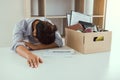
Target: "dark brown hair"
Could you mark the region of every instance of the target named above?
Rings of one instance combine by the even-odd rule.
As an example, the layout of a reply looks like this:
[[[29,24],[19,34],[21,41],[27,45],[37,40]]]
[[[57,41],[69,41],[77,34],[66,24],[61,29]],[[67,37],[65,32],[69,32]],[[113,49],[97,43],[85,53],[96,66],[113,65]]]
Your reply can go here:
[[[36,26],[37,34],[36,32],[37,36],[36,36],[39,41],[43,44],[50,44],[54,42],[55,40],[55,33],[57,30],[57,29],[56,25],[52,25],[52,24],[46,21],[39,21],[39,22]]]

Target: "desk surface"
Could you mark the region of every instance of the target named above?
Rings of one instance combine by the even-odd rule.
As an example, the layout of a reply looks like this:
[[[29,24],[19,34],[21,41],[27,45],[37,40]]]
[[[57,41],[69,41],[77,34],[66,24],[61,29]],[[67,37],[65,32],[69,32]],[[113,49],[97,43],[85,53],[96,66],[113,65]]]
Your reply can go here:
[[[32,52],[34,53],[42,58],[44,63],[39,66],[39,67],[35,69],[31,68],[27,65],[26,59],[25,59],[21,57],[17,54],[11,51],[10,51],[9,47],[4,47],[0,48],[0,80],[120,80],[120,63],[116,62],[119,61],[120,61],[120,59],[114,55],[113,54],[111,58],[111,54],[114,51],[101,53],[87,54],[76,53],[74,54],[68,54],[56,55],[58,54],[52,55],[42,55],[47,53],[46,52],[45,50],[39,51],[40,50]],[[117,58],[119,59],[116,59]]]

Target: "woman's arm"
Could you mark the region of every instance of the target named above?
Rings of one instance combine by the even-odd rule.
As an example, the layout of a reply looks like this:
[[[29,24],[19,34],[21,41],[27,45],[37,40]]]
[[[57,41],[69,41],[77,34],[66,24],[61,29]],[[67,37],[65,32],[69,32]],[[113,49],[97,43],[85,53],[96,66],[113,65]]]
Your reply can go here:
[[[39,63],[42,63],[42,60],[37,56],[30,52],[26,47],[22,46],[18,46],[16,49],[16,52],[23,57],[26,58],[29,65],[29,66],[34,68],[38,67]]]
[[[33,44],[29,42],[25,42],[25,45],[31,49],[33,50],[37,50],[46,49],[58,47],[58,46],[55,42],[48,45],[42,44]]]
[[[24,39],[24,35],[26,30],[25,30],[27,25],[26,20],[22,20],[18,23],[17,23],[14,29],[12,43],[12,50],[16,52],[23,57],[26,58],[28,63],[29,63],[30,67],[37,67],[39,64],[40,63],[43,61],[37,56],[31,53],[26,47],[23,41]]]

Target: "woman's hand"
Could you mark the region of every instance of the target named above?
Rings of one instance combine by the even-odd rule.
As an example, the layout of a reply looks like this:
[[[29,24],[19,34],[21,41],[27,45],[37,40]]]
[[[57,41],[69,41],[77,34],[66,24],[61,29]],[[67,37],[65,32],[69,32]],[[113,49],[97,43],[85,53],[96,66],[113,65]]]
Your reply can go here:
[[[41,59],[37,56],[34,54],[30,53],[27,58],[27,61],[30,67],[35,68],[37,68],[40,63],[43,63]]]
[[[16,49],[17,53],[27,59],[27,61],[30,67],[37,68],[40,63],[44,63],[43,62],[40,57],[36,55],[29,51],[26,47],[22,46],[18,46]]]

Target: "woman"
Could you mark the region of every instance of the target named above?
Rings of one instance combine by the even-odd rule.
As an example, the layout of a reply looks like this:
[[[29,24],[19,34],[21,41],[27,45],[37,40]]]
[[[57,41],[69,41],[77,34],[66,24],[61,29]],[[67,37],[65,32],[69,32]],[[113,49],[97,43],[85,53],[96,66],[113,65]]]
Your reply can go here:
[[[57,30],[56,24],[55,26],[51,21],[47,19],[42,17],[43,18],[37,19],[34,18],[30,19],[24,19],[19,22],[15,27],[15,29],[13,33],[13,39],[12,50],[14,51],[23,57],[26,58],[29,65],[29,66],[34,68],[38,67],[39,64],[43,62],[42,61],[37,55],[33,54],[30,50],[38,50],[52,48],[59,47],[63,46],[63,42],[61,37],[58,31]]]

